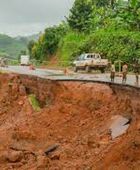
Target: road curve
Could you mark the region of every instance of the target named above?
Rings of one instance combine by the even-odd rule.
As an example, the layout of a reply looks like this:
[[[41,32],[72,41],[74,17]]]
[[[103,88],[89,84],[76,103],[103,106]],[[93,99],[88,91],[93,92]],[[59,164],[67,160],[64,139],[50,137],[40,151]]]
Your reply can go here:
[[[60,70],[42,69],[30,70],[29,67],[23,66],[10,66],[6,68],[2,67],[0,67],[1,72],[2,71],[14,73],[27,75],[31,75],[36,76],[42,78],[54,80],[58,80],[62,81],[65,80],[69,81],[71,80],[76,81],[74,80],[85,81],[93,81],[106,83],[110,83],[110,75],[108,74],[95,74],[76,73],[72,73],[72,72],[66,75],[65,76],[64,71]],[[136,79],[134,75],[128,75],[128,76],[127,80],[126,85],[137,87],[139,87],[139,85],[136,85]],[[116,77],[114,83],[118,84],[122,84],[122,78],[120,77]]]

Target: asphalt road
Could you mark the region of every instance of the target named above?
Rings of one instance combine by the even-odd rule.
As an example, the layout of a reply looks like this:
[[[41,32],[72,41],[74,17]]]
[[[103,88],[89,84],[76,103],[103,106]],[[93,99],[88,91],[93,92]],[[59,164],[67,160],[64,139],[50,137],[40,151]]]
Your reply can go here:
[[[55,80],[90,80],[104,82],[110,82],[110,74],[102,74],[96,73],[90,74],[80,73],[76,73],[70,72],[66,75],[65,76],[64,71],[60,70],[42,69],[30,70],[29,67],[23,66],[10,66],[6,68],[4,68],[0,67],[0,70],[15,73],[27,75],[32,75],[37,76],[43,78]],[[136,79],[134,75],[128,75],[127,81],[126,84],[129,85],[136,86]],[[120,77],[116,77],[115,79],[115,83],[122,84],[122,78]]]

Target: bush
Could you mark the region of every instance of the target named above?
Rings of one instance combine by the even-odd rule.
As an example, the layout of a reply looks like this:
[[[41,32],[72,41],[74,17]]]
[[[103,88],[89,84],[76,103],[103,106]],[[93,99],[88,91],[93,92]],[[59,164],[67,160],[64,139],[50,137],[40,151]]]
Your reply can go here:
[[[102,54],[112,62],[116,60],[121,60],[129,63],[132,62],[133,58],[140,58],[140,33],[138,32],[132,32],[125,30],[115,30],[107,29],[109,30],[101,29],[90,35],[86,41],[77,49],[77,54],[80,53],[78,54],[85,52],[94,52]]]
[[[38,59],[36,60],[40,60],[42,61],[55,54],[58,48],[58,45],[61,38],[66,34],[67,26],[68,25],[60,24],[59,26],[55,26],[47,28],[46,27],[45,33],[40,36],[38,41],[32,45],[31,43],[32,48],[31,46],[31,52],[30,52],[33,58]]]
[[[38,101],[35,95],[34,94],[30,94],[28,97],[30,103],[34,110],[38,112],[39,110],[40,112],[40,108],[41,109]]]
[[[73,62],[73,60],[76,56],[73,55],[77,53],[77,51],[84,41],[85,41],[86,37],[84,34],[82,34],[75,32],[69,32],[60,42],[57,54],[59,57],[61,64],[63,61],[63,65],[69,65],[72,60]]]

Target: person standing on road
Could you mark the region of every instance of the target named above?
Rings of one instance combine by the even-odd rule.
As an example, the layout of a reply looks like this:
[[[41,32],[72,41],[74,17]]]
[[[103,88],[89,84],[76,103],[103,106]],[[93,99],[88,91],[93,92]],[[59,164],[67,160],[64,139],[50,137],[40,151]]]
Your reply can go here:
[[[136,84],[138,87],[139,83],[139,71],[137,71],[136,73],[135,71],[136,80]]]
[[[140,66],[138,62],[138,60],[133,66],[135,75],[136,77],[136,84],[138,87],[139,83],[139,72]]]
[[[125,62],[122,68],[122,75],[123,73],[122,78],[122,83],[125,84],[127,80],[128,66]]]
[[[113,63],[111,66],[111,71],[110,69],[111,73],[110,75],[111,81],[112,82],[114,82],[115,76],[115,71],[116,73],[115,66]]]

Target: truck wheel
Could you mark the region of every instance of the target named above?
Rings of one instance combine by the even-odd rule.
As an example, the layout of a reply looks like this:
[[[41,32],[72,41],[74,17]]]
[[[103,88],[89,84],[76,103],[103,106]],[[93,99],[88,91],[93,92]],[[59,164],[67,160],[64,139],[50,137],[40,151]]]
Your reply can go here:
[[[101,68],[103,69],[100,69],[101,73],[105,73],[105,68]]]
[[[78,69],[75,65],[74,70],[74,72],[78,72]]]
[[[90,66],[86,66],[85,69],[85,70],[88,74],[91,70]]]

